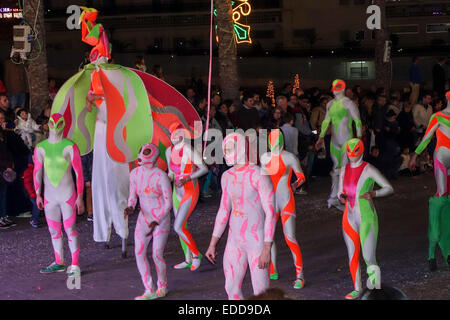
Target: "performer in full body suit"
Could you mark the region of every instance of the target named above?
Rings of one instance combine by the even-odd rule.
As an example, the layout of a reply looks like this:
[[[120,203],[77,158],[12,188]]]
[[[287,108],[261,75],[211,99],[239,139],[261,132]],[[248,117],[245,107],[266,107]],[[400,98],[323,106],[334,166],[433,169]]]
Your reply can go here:
[[[155,166],[156,162],[160,153],[159,149],[153,144],[147,144],[142,147],[138,160],[140,167],[135,168],[130,175],[130,193],[128,201],[128,206],[124,213],[127,216],[133,213],[139,197],[140,211],[135,231],[135,253],[137,265],[145,288],[145,293],[135,298],[137,300],[147,300],[165,296],[167,293],[167,287],[166,264],[163,255],[170,229],[170,211],[172,207],[172,191],[169,178],[165,172]],[[153,240],[152,254],[158,277],[157,288],[156,292],[154,291],[150,268],[147,257],[147,248],[151,240]]]
[[[269,135],[269,147],[271,152],[266,153],[261,156],[261,165],[264,172],[270,176],[275,193],[275,207],[277,219],[281,216],[281,219],[286,242],[291,251],[293,257],[296,270],[296,280],[294,283],[294,289],[301,289],[304,285],[303,268],[302,257],[300,247],[296,239],[295,226],[296,215],[295,208],[295,200],[293,191],[301,185],[305,181],[305,177],[302,171],[300,163],[297,157],[291,153],[284,150],[284,138],[281,130],[275,129]],[[276,266],[276,249],[275,242],[273,242],[271,254],[271,263],[270,278],[275,280],[279,278]],[[298,180],[291,185],[291,178],[293,172],[296,176]]]
[[[198,269],[200,265],[202,257],[192,236],[187,227],[187,222],[197,203],[199,195],[199,191],[198,178],[204,175],[208,172],[207,166],[203,162],[201,154],[192,148],[190,144],[185,141],[188,133],[179,124],[175,124],[170,127],[172,147],[166,149],[166,158],[168,162],[168,168],[169,178],[174,181],[173,196],[173,206],[175,215],[174,228],[175,232],[179,235],[181,244],[185,254],[185,261],[174,266],[175,269],[189,269],[193,271]]]
[[[345,209],[342,222],[344,239],[347,247],[349,260],[350,271],[353,281],[354,287],[354,291],[346,295],[346,299],[355,299],[359,298],[362,292],[360,269],[360,252],[362,247],[362,254],[367,266],[367,271],[370,280],[375,286],[379,273],[375,272],[379,269],[376,260],[376,248],[378,232],[378,218],[372,200],[374,198],[387,196],[393,193],[393,188],[384,176],[372,165],[362,160],[364,152],[364,145],[360,139],[351,139],[346,143],[346,147],[349,163],[341,168],[338,195],[341,203],[345,203]],[[374,192],[373,188],[375,182],[382,188]]]
[[[435,178],[437,189],[436,196],[429,199],[429,227],[428,231],[429,243],[429,267],[431,271],[435,271],[437,267],[435,256],[436,246],[439,244],[447,264],[450,265],[450,201],[449,197],[450,169],[450,90],[446,94],[447,106],[445,109],[432,115],[428,127],[422,140],[416,149],[410,161],[410,169],[414,171],[416,164],[417,156],[423,152],[426,148],[435,134],[437,138],[437,142],[434,154],[434,164]]]
[[[229,220],[229,226],[228,238],[224,255],[223,262],[225,277],[225,288],[229,299],[243,299],[241,288],[246,271],[249,265],[254,294],[258,295],[268,289],[270,280],[269,276],[270,250],[272,244],[276,221],[274,203],[274,191],[269,177],[263,173],[260,167],[250,164],[246,156],[246,146],[245,137],[238,133],[233,133],[226,136],[222,145],[226,162],[231,168],[222,175],[221,183],[222,187],[222,196],[219,210],[216,217],[214,230],[206,256],[214,264],[217,255],[216,245],[223,233]]]
[[[330,153],[333,163],[333,168],[330,173],[332,180],[332,184],[331,193],[328,200],[328,207],[334,206],[343,211],[343,207],[339,202],[337,197],[339,177],[340,168],[348,162],[345,150],[345,145],[348,140],[354,137],[352,124],[355,123],[357,137],[361,138],[362,134],[361,123],[359,111],[355,105],[349,98],[345,97],[345,91],[346,85],[343,80],[335,80],[332,86],[332,90],[335,98],[328,103],[326,109],[326,115],[321,128],[321,133],[316,145],[316,149],[320,150],[323,146],[325,134],[331,122],[332,128],[330,149]]]
[[[39,209],[44,210],[52,241],[55,257],[55,261],[46,268],[41,269],[41,273],[61,272],[65,270],[63,247],[62,223],[68,237],[69,245],[72,256],[72,265],[67,269],[68,275],[80,274],[79,261],[80,246],[76,226],[76,212],[81,215],[84,211],[83,198],[84,181],[80,153],[76,144],[62,136],[65,124],[64,118],[59,114],[52,114],[49,121],[49,138],[41,142],[36,146],[34,154],[34,185],[37,197],[36,201]],[[72,174],[72,168],[76,175],[76,188],[74,184]],[[44,187],[44,197],[41,196]]]

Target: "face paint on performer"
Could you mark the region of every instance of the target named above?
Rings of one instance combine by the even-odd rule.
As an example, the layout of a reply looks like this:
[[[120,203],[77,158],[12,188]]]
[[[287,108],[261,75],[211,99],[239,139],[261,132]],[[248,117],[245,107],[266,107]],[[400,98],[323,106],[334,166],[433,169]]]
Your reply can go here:
[[[155,164],[159,156],[160,152],[160,150],[153,144],[145,144],[141,149],[138,157],[138,161],[139,165],[144,166],[148,166],[153,167]]]
[[[269,147],[272,152],[277,154],[281,153],[284,149],[284,137],[282,131],[279,129],[275,129],[270,132],[268,140],[269,143]]]
[[[55,113],[50,116],[49,123],[48,122],[49,130],[49,136],[50,136],[54,139],[59,139],[63,138],[63,133],[65,125],[65,121],[63,116],[61,114]]]
[[[348,141],[346,146],[347,154],[348,158],[351,163],[357,163],[361,162],[364,154],[364,145],[362,141],[362,140],[355,138]]]
[[[346,85],[345,81],[338,79],[334,81],[333,80],[332,86],[332,90],[334,95],[338,94],[339,93],[343,93],[346,87]]]
[[[246,145],[245,136],[239,133],[235,132],[227,135],[224,139],[222,143],[222,148],[225,160],[228,166],[243,165],[247,163],[246,154]]]

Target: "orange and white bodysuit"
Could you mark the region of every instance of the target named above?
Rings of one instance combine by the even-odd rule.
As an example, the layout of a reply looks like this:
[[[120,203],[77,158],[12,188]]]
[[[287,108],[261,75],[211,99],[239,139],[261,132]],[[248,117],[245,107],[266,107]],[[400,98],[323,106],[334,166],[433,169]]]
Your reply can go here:
[[[225,277],[225,288],[229,299],[243,299],[241,286],[249,265],[254,294],[258,295],[268,289],[270,281],[269,275],[270,253],[276,222],[274,204],[274,191],[269,177],[263,173],[261,168],[246,161],[242,163],[238,160],[245,157],[245,147],[240,143],[244,141],[244,136],[238,133],[231,133],[224,139],[223,144],[225,159],[228,165],[233,167],[224,173],[221,178],[222,192],[220,207],[217,214],[210,246],[207,252],[207,258],[214,263],[216,254],[215,246],[222,235],[229,221],[228,237],[223,260],[223,265]]]
[[[174,145],[166,150],[166,158],[169,164],[168,167],[169,178],[174,181],[173,196],[173,207],[175,215],[174,228],[175,232],[179,235],[181,244],[185,254],[185,261],[174,266],[177,269],[181,269],[188,268],[192,271],[196,270],[200,265],[202,257],[192,236],[188,229],[187,222],[197,203],[199,195],[199,191],[198,178],[204,175],[208,172],[207,166],[203,162],[201,154],[192,148],[190,144],[185,141],[186,134],[185,130],[178,127],[171,132],[171,142]]]
[[[275,193],[275,207],[277,218],[281,215],[281,219],[286,242],[291,251],[293,257],[296,270],[296,280],[294,284],[294,288],[299,289],[304,286],[303,267],[302,258],[300,247],[296,239],[295,224],[296,218],[294,193],[292,189],[291,182],[292,173],[296,174],[297,180],[294,187],[299,187],[305,180],[298,158],[293,154],[284,150],[284,139],[281,130],[277,129],[271,132],[269,136],[269,145],[271,152],[263,154],[261,158],[261,166],[265,173],[270,176]],[[274,242],[272,246],[272,250],[271,279],[278,279],[278,273],[276,267],[276,247]]]

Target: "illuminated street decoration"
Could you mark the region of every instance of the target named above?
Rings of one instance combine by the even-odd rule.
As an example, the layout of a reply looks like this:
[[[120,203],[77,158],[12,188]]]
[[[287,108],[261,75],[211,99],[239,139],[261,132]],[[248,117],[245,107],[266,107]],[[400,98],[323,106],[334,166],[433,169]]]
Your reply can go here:
[[[0,8],[0,19],[22,19],[22,9],[16,8]]]
[[[234,31],[235,39],[238,44],[243,43],[247,43],[251,44],[252,40],[250,35],[251,27],[241,21],[243,17],[249,16],[251,12],[251,6],[248,0],[237,0],[235,1],[231,1],[232,7],[232,17],[234,25]],[[215,27],[216,31],[216,41],[219,41],[217,33],[218,27],[216,23]],[[217,9],[214,9],[214,16],[217,17]]]
[[[273,81],[270,80],[268,83],[267,91],[266,93],[266,97],[270,98],[272,103],[272,107],[275,107],[275,93],[274,88]]]

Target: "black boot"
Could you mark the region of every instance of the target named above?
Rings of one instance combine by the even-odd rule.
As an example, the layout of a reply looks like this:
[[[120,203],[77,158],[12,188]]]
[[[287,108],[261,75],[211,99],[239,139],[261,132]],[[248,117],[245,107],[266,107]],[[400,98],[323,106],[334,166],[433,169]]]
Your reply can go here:
[[[429,269],[432,273],[433,272],[437,270],[437,266],[436,259],[431,259],[427,262],[429,262]]]

